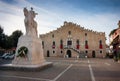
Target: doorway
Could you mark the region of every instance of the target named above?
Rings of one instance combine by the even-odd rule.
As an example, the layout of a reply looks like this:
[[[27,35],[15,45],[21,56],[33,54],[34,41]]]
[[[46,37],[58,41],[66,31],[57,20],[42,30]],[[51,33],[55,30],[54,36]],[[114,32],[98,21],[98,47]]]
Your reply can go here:
[[[95,58],[96,56],[95,51],[92,51],[92,57]]]
[[[71,50],[67,50],[67,54],[65,55],[68,55],[68,58],[71,58],[72,54],[71,56]]]
[[[47,52],[47,57],[50,57],[50,54],[48,49]]]

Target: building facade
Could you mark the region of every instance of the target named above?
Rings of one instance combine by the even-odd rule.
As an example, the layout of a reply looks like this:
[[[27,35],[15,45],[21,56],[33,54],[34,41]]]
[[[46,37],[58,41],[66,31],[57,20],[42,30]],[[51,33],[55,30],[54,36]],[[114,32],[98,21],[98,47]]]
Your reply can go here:
[[[113,56],[118,57],[120,58],[120,19],[118,23],[118,28],[114,29],[109,36],[110,42],[110,48],[111,48],[113,52]]]
[[[79,58],[84,57],[94,57],[92,58],[99,57],[104,57],[106,52],[106,47],[105,40],[106,42],[105,33],[103,32],[98,32],[87,29],[85,29],[79,25],[75,24],[71,22],[64,22],[64,25],[59,28],[57,28],[57,29],[45,34],[40,35],[40,36],[42,40],[42,42],[44,53],[45,56],[48,57],[56,56],[57,57],[81,57]]]

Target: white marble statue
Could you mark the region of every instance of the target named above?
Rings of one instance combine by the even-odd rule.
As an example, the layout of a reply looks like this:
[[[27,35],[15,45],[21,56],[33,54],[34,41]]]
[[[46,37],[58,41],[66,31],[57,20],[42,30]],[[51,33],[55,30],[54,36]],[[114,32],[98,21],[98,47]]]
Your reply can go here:
[[[26,35],[32,36],[36,37],[37,35],[37,24],[35,20],[34,19],[37,14],[37,13],[34,12],[32,6],[30,11],[26,10],[28,9],[26,8],[23,9],[25,18],[24,21],[26,29]]]
[[[19,38],[17,46],[14,60],[12,62],[12,66],[10,66],[10,68],[14,68],[17,69],[17,68],[25,71],[25,70],[29,69],[30,70],[38,69],[42,68],[41,69],[51,65],[53,64],[50,62],[46,62],[46,60],[44,58],[43,50],[42,45],[42,41],[40,37],[38,39],[37,32],[37,24],[35,20],[34,19],[37,14],[37,13],[34,12],[32,7],[31,10],[28,11],[25,7],[23,10],[24,11],[25,19],[24,21],[26,29],[26,35],[23,35]]]

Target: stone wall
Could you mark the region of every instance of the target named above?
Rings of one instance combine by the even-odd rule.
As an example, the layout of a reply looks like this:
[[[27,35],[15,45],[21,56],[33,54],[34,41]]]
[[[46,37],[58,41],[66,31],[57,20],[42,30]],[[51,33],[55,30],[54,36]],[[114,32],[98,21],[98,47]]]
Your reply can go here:
[[[87,29],[84,29],[86,28],[79,26],[81,25],[77,25],[71,22],[64,22],[64,25],[59,28],[56,29],[58,30],[54,30],[48,33],[41,35],[40,36],[44,44],[43,47],[44,45],[44,55],[47,56],[47,51],[49,51],[50,56],[54,56],[63,57],[66,55],[66,50],[69,50],[69,47],[68,49],[64,49],[65,46],[67,46],[67,41],[70,40],[72,41],[72,45],[71,46],[72,48],[76,48],[76,43],[77,45],[76,41],[79,40],[79,51],[81,51],[87,54],[88,57],[92,57],[92,54],[94,50],[95,52],[96,57],[101,57],[105,56],[106,50],[105,51],[106,47],[105,42],[106,38],[105,37],[105,33],[103,32],[98,32]],[[72,52],[72,56],[75,57],[78,55],[76,51],[75,53],[75,51],[70,49]],[[64,41],[63,42],[63,49],[60,49],[60,40]],[[88,42],[88,49],[85,48],[85,43],[86,39]],[[100,50],[100,39],[102,42],[102,47]],[[55,48],[53,48],[53,41],[55,41]],[[55,53],[52,52],[54,51]],[[61,52],[62,50],[62,54]]]

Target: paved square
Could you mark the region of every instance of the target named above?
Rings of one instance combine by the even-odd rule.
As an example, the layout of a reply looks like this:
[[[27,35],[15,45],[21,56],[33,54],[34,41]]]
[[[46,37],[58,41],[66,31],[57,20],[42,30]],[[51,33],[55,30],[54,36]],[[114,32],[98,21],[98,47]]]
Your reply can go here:
[[[8,71],[2,70],[0,70],[0,81],[120,81],[120,63],[117,63],[115,62],[111,59],[104,59],[94,58],[96,59],[90,58],[82,58],[78,59],[74,58],[46,58],[47,61],[50,61],[54,63],[52,67],[39,71],[35,72],[21,71],[14,71],[6,70]],[[2,62],[4,60],[0,60],[2,64]]]

